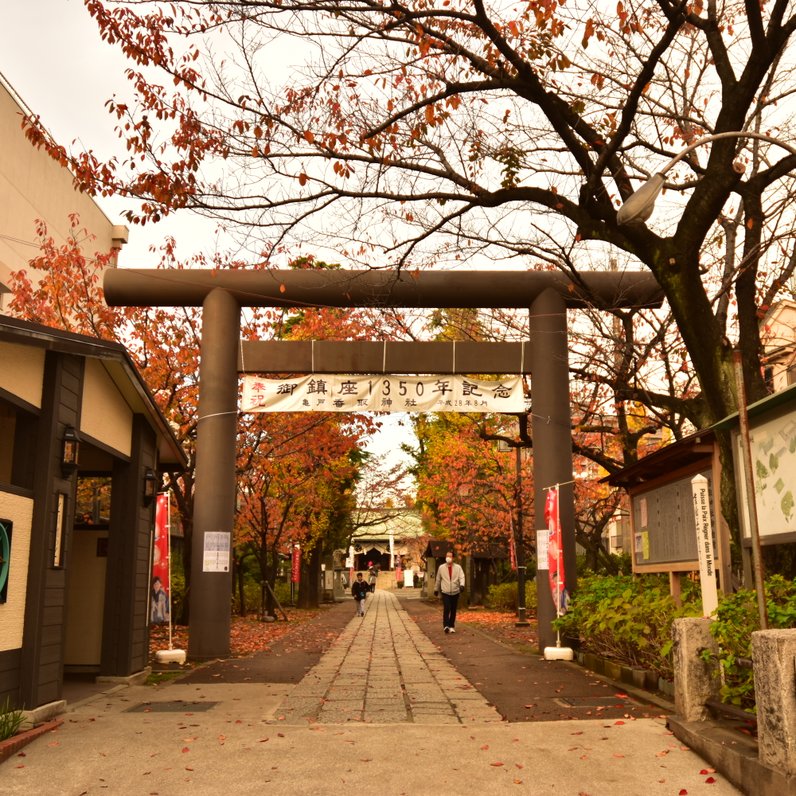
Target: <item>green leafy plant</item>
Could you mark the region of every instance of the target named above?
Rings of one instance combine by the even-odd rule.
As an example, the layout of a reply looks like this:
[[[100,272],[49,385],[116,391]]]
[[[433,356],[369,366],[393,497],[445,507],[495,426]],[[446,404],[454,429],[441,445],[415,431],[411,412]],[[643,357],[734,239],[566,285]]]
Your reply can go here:
[[[682,606],[678,607],[670,596],[666,578],[657,575],[631,576],[592,576],[581,578],[567,614],[553,623],[567,637],[578,640],[581,649],[629,666],[647,669],[667,679],[673,679],[671,626],[676,617],[701,615],[700,589],[697,582],[686,579],[682,581]],[[720,693],[722,701],[753,712],[755,708],[754,675],[747,662],[752,656],[751,645],[752,633],[759,629],[759,616],[755,591],[741,590],[721,597],[710,631],[718,645],[718,655],[706,649],[702,654],[703,659],[720,667],[722,685]],[[796,627],[796,581],[776,575],[769,578],[765,585],[769,627],[775,629]]]
[[[8,696],[0,709],[0,740],[8,739],[18,733],[25,720],[24,711],[10,708],[10,700]]]
[[[183,556],[181,551],[173,549],[171,555],[170,589],[171,609],[171,616],[176,625],[182,616],[187,599],[186,579],[184,573]]]
[[[279,603],[285,608],[291,604],[291,583],[281,580],[277,580],[274,587],[274,592]]]
[[[486,602],[487,606],[499,611],[515,612],[518,607],[518,585],[515,581],[506,583],[494,584],[489,587]],[[535,612],[537,605],[537,594],[535,580],[526,581],[525,592],[525,606],[528,611]]]
[[[752,669],[744,662],[752,657],[752,632],[760,629],[756,592],[744,589],[721,598],[714,620],[711,625],[711,633],[719,648],[718,656],[706,650],[701,654],[704,660],[720,665],[722,685],[720,694],[722,701],[752,712],[755,708],[754,676]],[[796,627],[796,582],[775,574],[766,581],[765,587],[769,626],[772,630]]]
[[[578,640],[582,649],[631,667],[649,670],[666,679],[673,678],[671,623],[676,617],[699,615],[698,591],[686,584],[682,597],[682,606],[678,607],[669,593],[668,582],[660,576],[591,576],[581,580],[568,612],[553,624],[564,636]]]

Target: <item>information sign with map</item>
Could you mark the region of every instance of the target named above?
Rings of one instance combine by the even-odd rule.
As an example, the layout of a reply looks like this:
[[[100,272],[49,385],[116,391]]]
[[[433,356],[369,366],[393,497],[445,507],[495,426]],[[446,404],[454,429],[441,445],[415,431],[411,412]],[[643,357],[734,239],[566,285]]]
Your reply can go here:
[[[758,528],[762,543],[786,542],[796,540],[796,414],[790,412],[756,424],[750,428],[750,444]],[[736,433],[734,439],[736,470],[743,535],[745,539],[751,539],[745,472],[743,468],[744,457],[740,434]]]

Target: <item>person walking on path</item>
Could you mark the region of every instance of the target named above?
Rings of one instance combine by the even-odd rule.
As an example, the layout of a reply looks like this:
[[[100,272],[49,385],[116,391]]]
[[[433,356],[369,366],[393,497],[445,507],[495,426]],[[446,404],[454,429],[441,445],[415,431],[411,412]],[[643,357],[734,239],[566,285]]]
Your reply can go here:
[[[443,628],[445,633],[455,633],[455,627],[458,599],[465,586],[465,576],[462,567],[457,563],[453,563],[453,552],[447,552],[445,564],[437,568],[434,595],[441,593],[443,602]]]
[[[374,593],[379,572],[379,564],[370,564],[369,569],[369,578],[368,582],[370,586],[370,591]]]
[[[362,573],[359,571],[351,588],[352,594],[355,600],[357,608],[356,615],[362,617],[365,615],[365,602],[367,594],[370,592],[370,588],[368,584],[364,582]]]

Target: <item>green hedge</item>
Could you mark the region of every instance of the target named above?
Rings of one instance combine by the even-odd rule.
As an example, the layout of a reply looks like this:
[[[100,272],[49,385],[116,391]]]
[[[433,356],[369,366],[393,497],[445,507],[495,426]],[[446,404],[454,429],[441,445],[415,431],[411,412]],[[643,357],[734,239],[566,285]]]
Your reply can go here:
[[[611,659],[628,666],[649,670],[666,679],[673,679],[671,629],[673,620],[680,616],[700,616],[702,606],[698,601],[698,591],[684,583],[683,606],[678,608],[669,593],[668,579],[658,576],[587,576],[579,581],[577,592],[572,598],[568,612],[554,623],[564,637],[579,640],[580,649]]]
[[[516,612],[518,607],[518,585],[516,581],[492,585],[489,587],[486,602],[486,606],[496,610],[510,612]],[[535,580],[527,580],[525,586],[525,608],[530,612],[535,612],[537,607],[537,593]]]
[[[760,629],[756,591],[744,589],[721,598],[715,620],[711,625],[711,632],[719,647],[717,662],[722,668],[721,699],[725,702],[753,712],[755,705],[753,672],[750,668],[739,664],[739,659],[752,659],[751,633]],[[796,581],[786,579],[775,574],[766,581],[765,586],[769,629],[783,629],[796,627]],[[715,658],[707,651],[702,656],[708,660]]]
[[[682,607],[678,608],[669,594],[668,579],[657,575],[635,576],[587,576],[580,580],[568,612],[554,623],[566,637],[578,640],[581,650],[591,652],[622,664],[650,670],[667,679],[673,679],[671,626],[676,617],[702,615],[699,584],[683,578]],[[705,651],[702,656],[722,668],[722,701],[753,711],[755,702],[753,672],[749,667],[739,664],[739,659],[751,659],[751,634],[760,628],[756,595],[753,590],[744,589],[732,594],[721,596],[711,630],[719,648],[718,656]],[[776,575],[769,578],[765,583],[769,628],[776,629],[796,627],[796,582]]]

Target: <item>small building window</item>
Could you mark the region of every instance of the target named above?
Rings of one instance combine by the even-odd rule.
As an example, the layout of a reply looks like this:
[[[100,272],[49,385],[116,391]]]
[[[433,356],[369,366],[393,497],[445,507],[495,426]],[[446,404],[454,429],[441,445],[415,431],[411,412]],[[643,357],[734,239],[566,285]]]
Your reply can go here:
[[[111,490],[112,478],[104,476],[87,476],[78,478],[76,501],[75,528],[108,528],[110,519]]]

